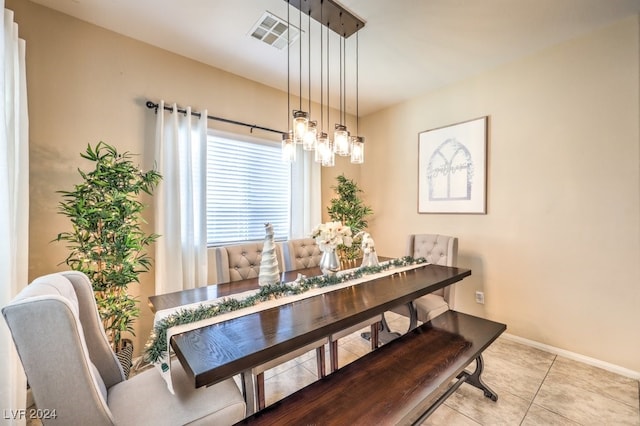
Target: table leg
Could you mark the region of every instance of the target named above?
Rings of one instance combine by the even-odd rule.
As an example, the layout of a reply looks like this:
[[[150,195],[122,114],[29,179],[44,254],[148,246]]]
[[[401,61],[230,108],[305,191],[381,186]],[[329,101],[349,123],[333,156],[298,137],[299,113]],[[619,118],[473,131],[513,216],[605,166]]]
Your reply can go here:
[[[397,332],[391,331],[383,312],[380,330],[378,340],[380,344],[385,344],[401,336],[401,333]],[[408,315],[410,323],[407,332],[417,327],[417,312],[413,303],[411,301],[405,305],[408,311]],[[361,332],[361,337],[367,340],[371,340],[371,336],[370,332]]]

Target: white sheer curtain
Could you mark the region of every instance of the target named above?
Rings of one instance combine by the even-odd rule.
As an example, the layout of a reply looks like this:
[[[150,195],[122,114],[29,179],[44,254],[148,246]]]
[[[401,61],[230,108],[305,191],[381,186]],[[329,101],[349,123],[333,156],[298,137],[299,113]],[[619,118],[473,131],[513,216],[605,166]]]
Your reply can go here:
[[[27,285],[28,275],[28,244],[29,192],[28,127],[25,58],[25,41],[18,38],[18,26],[13,21],[13,12],[4,8],[4,1],[0,1],[3,12],[0,51],[3,71],[0,75],[0,89],[4,102],[0,104],[2,120],[0,126],[0,236],[0,306],[4,306],[23,288]],[[0,405],[8,415],[26,407],[26,379],[5,322],[0,320]],[[24,419],[9,419],[3,415],[4,420],[14,424],[24,424]]]
[[[171,111],[164,111],[164,101],[160,101],[157,113],[155,144],[157,168],[163,178],[154,195],[155,205],[155,230],[160,236],[156,243],[155,270],[156,295],[207,285],[206,220],[206,173],[207,111],[202,111],[200,119],[191,113],[191,108],[186,108],[186,113],[179,112],[175,103],[171,107]]]
[[[292,168],[291,207],[291,233],[290,238],[292,239],[309,237],[313,228],[321,222],[321,172],[320,164],[314,161],[313,152],[303,150],[302,145],[297,145],[298,150],[296,154],[297,159],[293,164]]]

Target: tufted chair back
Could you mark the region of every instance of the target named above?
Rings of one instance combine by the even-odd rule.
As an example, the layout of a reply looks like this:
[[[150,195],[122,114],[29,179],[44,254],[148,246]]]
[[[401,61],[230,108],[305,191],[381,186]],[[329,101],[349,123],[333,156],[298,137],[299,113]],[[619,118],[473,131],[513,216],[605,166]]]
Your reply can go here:
[[[111,424],[114,420],[107,404],[107,389],[124,380],[122,370],[108,343],[97,313],[93,292],[86,276],[78,272],[65,272],[43,276],[37,279],[20,292],[13,301],[1,310],[11,332],[38,407],[56,408],[58,422],[71,424],[79,418],[92,424]],[[79,395],[75,398],[70,398],[70,389]]]
[[[302,239],[295,239],[287,241],[283,246],[284,271],[288,271],[314,267],[318,266],[322,255],[321,251],[313,238],[304,238]]]
[[[216,267],[216,283],[224,283],[259,277],[260,265],[262,257],[263,242],[259,241],[213,248],[214,252]],[[278,260],[280,270],[282,270],[281,249],[280,244],[276,244],[276,256]]]
[[[424,257],[429,262],[433,264],[447,266],[457,266],[458,239],[454,237],[435,234],[412,234],[408,236],[406,254],[415,258]],[[454,299],[454,286],[451,285],[435,292],[432,294],[442,296],[452,310]]]

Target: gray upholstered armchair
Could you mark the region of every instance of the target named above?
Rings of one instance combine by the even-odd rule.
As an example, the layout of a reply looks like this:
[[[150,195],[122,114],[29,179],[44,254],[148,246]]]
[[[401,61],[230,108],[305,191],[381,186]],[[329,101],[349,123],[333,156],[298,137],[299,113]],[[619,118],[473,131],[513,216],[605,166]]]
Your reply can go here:
[[[416,258],[425,257],[429,263],[446,266],[457,266],[458,239],[454,237],[435,234],[412,234],[408,236],[407,242],[406,255]],[[417,320],[421,322],[426,322],[443,313],[450,309],[454,309],[455,297],[455,285],[451,285],[426,295],[414,300],[413,305],[417,313]],[[409,311],[404,305],[393,309],[391,311],[407,316]],[[418,324],[410,324],[409,329],[413,328]]]
[[[79,272],[63,272],[40,277],[27,286],[14,300],[1,310],[8,325],[32,390],[37,407],[41,409],[55,410],[56,419],[44,420],[44,424],[77,425],[123,425],[232,424],[244,418],[246,409],[244,400],[235,382],[229,379],[207,388],[196,389],[177,362],[173,371],[174,395],[169,392],[166,384],[156,370],[146,370],[125,381],[121,367],[110,347],[100,321],[91,285],[87,277]]]

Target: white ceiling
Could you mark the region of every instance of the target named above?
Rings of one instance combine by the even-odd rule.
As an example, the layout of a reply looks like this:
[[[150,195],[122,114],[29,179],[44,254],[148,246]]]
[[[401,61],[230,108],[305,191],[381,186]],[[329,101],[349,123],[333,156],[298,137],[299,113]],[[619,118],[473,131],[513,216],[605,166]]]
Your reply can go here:
[[[364,115],[479,73],[544,48],[592,31],[628,16],[640,13],[640,0],[341,0],[342,4],[365,22],[365,27],[358,33],[359,83],[359,114]],[[281,90],[287,90],[287,50],[280,51],[250,37],[248,32],[266,10],[287,20],[287,2],[282,0],[33,0],[32,1],[111,30]],[[347,39],[346,107],[349,112],[355,112],[355,36]],[[293,93],[298,94],[299,63],[297,42],[290,49],[290,86]],[[307,94],[307,41],[303,38],[303,96]],[[330,82],[332,104],[336,105],[339,97],[339,77],[337,72]],[[320,67],[317,53],[311,53],[312,81],[317,81]],[[314,22],[310,31],[313,52],[319,51],[319,33]],[[297,10],[290,8],[291,24],[298,23]],[[320,88],[313,84],[312,99],[319,101]],[[332,53],[331,68],[339,63],[337,53]],[[307,21],[303,17],[302,28],[307,29]],[[330,42],[335,49],[338,44],[333,38]]]

